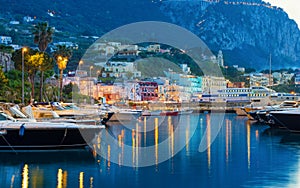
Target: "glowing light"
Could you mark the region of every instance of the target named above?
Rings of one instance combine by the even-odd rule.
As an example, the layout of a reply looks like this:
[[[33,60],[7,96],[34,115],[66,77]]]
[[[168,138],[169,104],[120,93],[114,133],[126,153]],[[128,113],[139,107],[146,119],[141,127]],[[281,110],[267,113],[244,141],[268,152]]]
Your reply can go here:
[[[136,151],[135,150],[136,154],[136,165],[138,165],[138,161],[139,157],[138,159],[139,155],[138,156],[139,152],[138,150],[139,148],[139,130],[138,123],[136,123],[136,149],[135,147]]]
[[[226,142],[225,140],[226,144],[226,163],[228,163],[229,153],[229,121],[230,120],[226,119]]]
[[[93,177],[90,177],[90,188],[93,188]]]
[[[132,164],[134,167],[135,161],[135,129],[132,129]]]
[[[25,47],[23,47],[22,50],[23,53],[28,51],[29,50]]]
[[[68,174],[67,171],[64,171],[63,174],[63,188],[66,188],[67,186],[67,178]]]
[[[158,118],[155,118],[155,164],[158,165],[158,135],[159,137],[158,132]]]
[[[147,128],[146,130],[147,120],[145,116],[144,118],[144,146],[146,146],[146,134]]]
[[[186,139],[185,137],[186,147],[186,152],[188,156],[189,150],[189,145],[190,131],[190,119],[188,116],[187,121],[187,125],[185,133]]]
[[[248,163],[248,169],[250,169],[251,155],[251,150],[250,146],[251,148],[251,142],[250,144],[251,139],[249,138],[251,138],[250,127],[250,121],[247,121],[247,155],[248,153],[247,157],[248,161],[247,159]]]
[[[109,169],[110,167],[110,162],[111,152],[111,148],[109,144],[107,147],[107,163]]]
[[[211,144],[210,146],[211,142],[211,126],[210,117],[211,116],[207,115],[207,151],[208,165],[208,169],[212,168],[211,167]]]
[[[11,182],[11,186],[9,187],[14,187],[13,184],[14,184],[15,176],[16,175],[12,175]]]
[[[62,169],[58,169],[57,178],[57,188],[63,188],[63,173]]]
[[[27,164],[25,164],[23,168],[22,177],[22,188],[28,188],[29,182],[29,169]]]
[[[79,188],[84,188],[84,172],[80,172],[79,177]]]

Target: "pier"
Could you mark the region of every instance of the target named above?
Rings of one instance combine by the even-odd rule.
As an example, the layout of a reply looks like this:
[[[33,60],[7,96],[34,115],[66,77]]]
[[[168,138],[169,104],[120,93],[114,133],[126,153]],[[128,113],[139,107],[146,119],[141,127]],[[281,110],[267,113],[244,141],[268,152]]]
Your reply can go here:
[[[139,109],[160,110],[170,110],[185,109],[189,109],[199,113],[208,112],[217,112],[234,113],[235,111],[234,109],[238,107],[242,107],[247,105],[251,103],[249,102],[229,102],[225,103],[219,102],[190,102],[167,102],[147,103],[136,102],[132,102],[128,104],[133,108]],[[121,105],[119,105],[119,107],[124,107]]]

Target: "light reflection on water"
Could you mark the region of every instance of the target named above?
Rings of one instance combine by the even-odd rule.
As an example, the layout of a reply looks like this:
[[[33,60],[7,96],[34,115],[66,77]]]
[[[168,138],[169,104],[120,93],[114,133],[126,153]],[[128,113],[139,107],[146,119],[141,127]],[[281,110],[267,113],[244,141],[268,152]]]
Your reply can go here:
[[[213,123],[208,114],[181,116],[184,121],[179,121],[174,117],[166,117],[162,124],[159,118],[149,119],[145,118],[138,122],[131,125],[131,129],[118,125],[113,125],[101,135],[114,134],[120,150],[117,154],[118,164],[113,163],[98,156],[94,153],[84,150],[52,152],[33,152],[16,154],[12,153],[0,153],[0,177],[1,187],[55,187],[59,188],[72,187],[154,187],[163,187],[167,185],[174,187],[264,187],[300,187],[300,134],[290,134],[285,130],[270,129],[266,126],[253,124],[244,118],[237,117],[233,114],[227,114],[222,129],[214,142],[210,145]],[[153,155],[155,159],[155,165],[142,168],[123,167],[124,156],[129,154],[124,151],[124,144],[130,144],[132,148],[130,155],[133,164],[138,164],[143,156],[138,146],[154,145]],[[167,153],[174,157],[163,163],[159,163],[159,143],[169,137]],[[106,150],[107,160],[115,156],[109,143],[104,149],[101,143],[104,139],[98,136],[92,148]],[[207,133],[207,151],[198,153],[198,147],[203,135]],[[182,151],[174,155],[174,149],[179,142],[184,142],[186,146]],[[197,126],[195,134],[190,131]],[[175,129],[181,130],[175,134]]]

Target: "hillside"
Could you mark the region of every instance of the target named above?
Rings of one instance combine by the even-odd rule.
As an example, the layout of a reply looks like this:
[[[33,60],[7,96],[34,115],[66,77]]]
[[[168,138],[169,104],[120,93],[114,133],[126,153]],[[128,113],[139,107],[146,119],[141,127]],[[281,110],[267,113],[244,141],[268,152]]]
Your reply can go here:
[[[260,0],[243,0],[244,4],[237,4],[232,2],[242,2],[231,0],[209,5],[205,10],[202,10],[203,6],[199,1],[169,2],[164,3],[162,7],[163,12],[171,18],[174,23],[179,24],[187,28],[199,36],[214,52],[220,49],[224,51],[225,64],[237,64],[243,66],[264,69],[268,65],[270,53],[272,56],[272,63],[274,68],[287,67],[295,67],[299,63],[300,57],[300,32],[295,22],[289,19],[287,14],[281,9],[276,7],[272,7]],[[183,7],[189,7],[184,9]]]
[[[5,23],[12,20],[17,20],[22,22],[24,16],[36,17],[36,21],[47,21],[59,31],[55,34],[54,41],[77,41],[81,49],[74,62],[75,63],[84,51],[95,40],[82,38],[81,36],[100,36],[104,33],[122,25],[134,22],[151,20],[171,22],[186,28],[196,34],[215,52],[221,49],[224,52],[225,64],[230,65],[236,64],[247,67],[253,67],[257,69],[265,69],[268,65],[270,53],[272,56],[272,64],[274,68],[287,67],[296,67],[300,59],[300,32],[295,22],[289,19],[287,14],[283,10],[269,5],[260,0],[244,0],[243,2],[230,0],[215,3],[200,1],[165,1],[135,0],[113,0],[107,1],[99,0],[95,1],[89,0],[82,1],[76,0],[53,0],[49,1],[43,0],[38,1],[30,0],[20,2],[16,0],[0,0],[0,35],[7,34],[11,34],[15,42],[26,45],[33,45],[32,40],[28,34],[19,35],[11,31],[9,32],[2,30],[6,27]],[[24,26],[30,34],[30,24]]]

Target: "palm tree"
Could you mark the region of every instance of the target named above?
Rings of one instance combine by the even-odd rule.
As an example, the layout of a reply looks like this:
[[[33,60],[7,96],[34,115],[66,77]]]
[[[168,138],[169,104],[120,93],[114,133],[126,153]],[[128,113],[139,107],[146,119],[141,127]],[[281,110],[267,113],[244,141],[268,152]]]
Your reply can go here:
[[[51,27],[49,27],[47,22],[41,22],[34,26],[33,34],[34,36],[34,43],[38,45],[39,51],[45,53],[49,43],[51,43],[53,39],[52,36],[54,32],[54,29]],[[42,100],[43,87],[44,71],[49,70],[49,69],[51,66],[52,65],[47,65],[47,62],[44,63],[45,67],[40,67],[39,72],[40,70],[40,92],[39,99]],[[50,62],[49,62],[50,64],[52,63]]]
[[[51,27],[49,27],[47,22],[41,22],[34,26],[33,34],[34,36],[34,43],[39,45],[38,46],[38,47],[41,52],[45,52],[47,48],[49,43],[51,43],[53,39],[52,36],[54,32],[54,29]]]
[[[66,69],[67,63],[67,61],[71,58],[72,54],[72,50],[64,45],[57,45],[57,48],[53,55],[57,62],[58,68],[60,71],[60,96],[59,100],[62,100],[62,86],[63,70]]]

